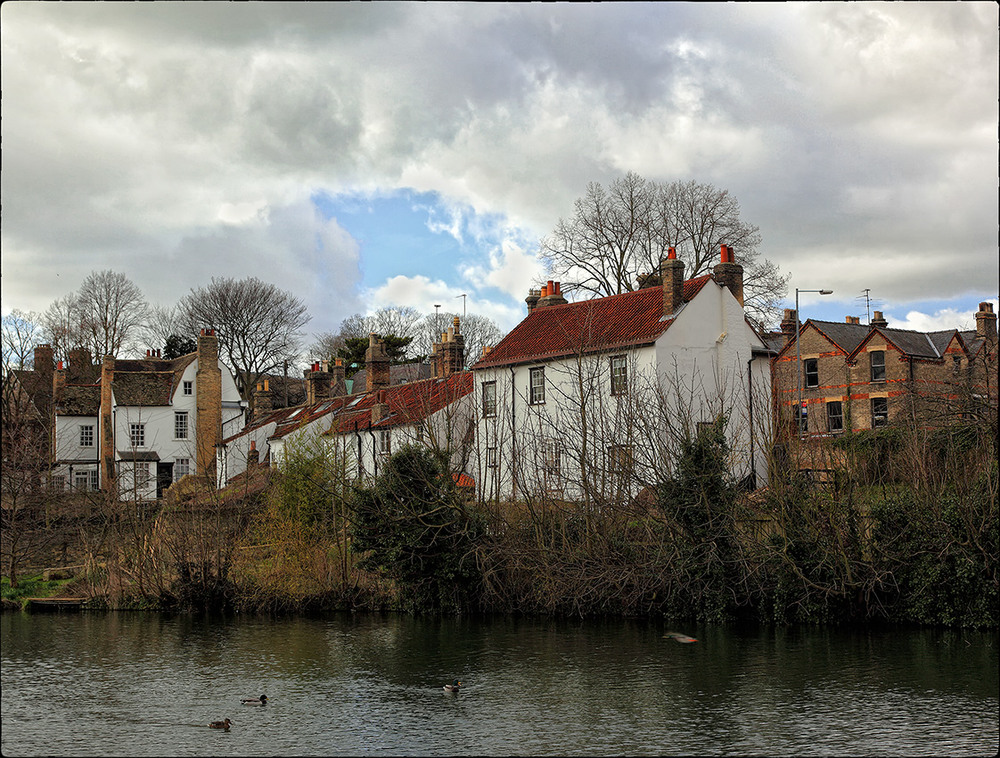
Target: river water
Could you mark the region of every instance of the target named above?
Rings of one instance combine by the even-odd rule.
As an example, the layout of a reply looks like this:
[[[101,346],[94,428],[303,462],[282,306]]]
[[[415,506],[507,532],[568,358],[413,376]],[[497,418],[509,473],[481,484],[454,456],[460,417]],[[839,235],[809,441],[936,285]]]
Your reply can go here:
[[[657,622],[490,619],[423,619],[394,615],[333,615],[319,619],[232,618],[211,620],[156,614],[83,612],[52,614],[4,613],[1,620],[2,755],[141,756],[593,755],[936,756],[998,754],[998,634],[954,631],[788,630],[718,627],[679,629],[699,639],[686,645],[663,637],[664,627]],[[240,697],[269,696],[263,709],[240,705]],[[457,677],[465,684],[458,694],[446,693],[441,686]],[[208,722],[229,717],[230,731],[208,729]]]

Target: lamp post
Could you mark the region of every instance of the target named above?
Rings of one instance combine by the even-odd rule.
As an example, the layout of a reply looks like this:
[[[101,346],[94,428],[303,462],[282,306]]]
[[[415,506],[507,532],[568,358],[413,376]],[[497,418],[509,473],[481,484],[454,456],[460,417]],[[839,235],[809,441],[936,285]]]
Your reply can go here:
[[[802,421],[803,409],[802,405],[803,383],[803,373],[801,361],[800,344],[800,336],[801,325],[799,315],[799,292],[812,293],[817,293],[821,295],[828,295],[833,294],[833,290],[819,289],[803,289],[795,288],[796,349],[796,353],[798,378],[798,416],[796,420],[800,442],[802,438]]]

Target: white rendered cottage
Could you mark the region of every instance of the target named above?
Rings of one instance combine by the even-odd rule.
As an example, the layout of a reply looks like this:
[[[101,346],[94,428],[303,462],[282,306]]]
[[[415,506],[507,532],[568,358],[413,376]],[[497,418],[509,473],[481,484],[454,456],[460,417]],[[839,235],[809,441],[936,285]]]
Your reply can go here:
[[[528,296],[528,316],[473,366],[478,412],[475,471],[480,497],[490,501],[542,497],[597,503],[630,499],[671,472],[682,439],[698,433],[699,426],[725,418],[731,476],[751,487],[767,483],[767,449],[771,419],[769,349],[743,314],[743,268],[733,260],[731,247],[723,246],[722,261],[711,274],[684,282],[684,264],[671,252],[644,289],[569,304],[554,281]]]

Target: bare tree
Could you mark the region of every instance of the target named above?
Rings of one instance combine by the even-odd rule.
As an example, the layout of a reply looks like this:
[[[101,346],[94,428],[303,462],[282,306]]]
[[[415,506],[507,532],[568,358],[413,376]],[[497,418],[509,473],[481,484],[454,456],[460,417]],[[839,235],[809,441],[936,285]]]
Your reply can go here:
[[[210,286],[191,290],[180,302],[181,322],[186,333],[197,333],[202,327],[215,329],[219,342],[220,356],[234,373],[239,390],[252,409],[254,386],[265,374],[283,365],[284,361],[293,362],[297,356],[303,327],[309,320],[305,305],[295,296],[253,276],[240,280],[230,278],[212,279]]]
[[[94,356],[118,355],[125,351],[138,349],[142,333],[147,323],[149,307],[138,287],[124,275],[110,270],[92,272],[84,281],[78,293],[78,307],[81,314],[86,335],[86,344]]]
[[[566,293],[578,292],[593,296],[607,296],[637,289],[640,276],[656,270],[671,246],[686,264],[685,274],[689,279],[708,273],[718,260],[721,243],[733,246],[744,269],[744,293],[748,314],[762,325],[777,322],[780,302],[787,289],[787,279],[770,260],[761,259],[757,249],[762,240],[759,228],[741,220],[739,203],[728,191],[694,181],[666,183],[653,182],[630,172],[606,187],[592,181],[585,195],[575,201],[575,213],[569,220],[560,219],[553,233],[541,241],[541,253],[553,276],[562,278]]]
[[[40,318],[44,339],[52,346],[55,360],[68,360],[68,352],[77,346],[89,345],[85,323],[85,319],[78,294],[71,293],[52,302]]]
[[[479,314],[467,314],[463,316],[449,312],[439,314],[429,314],[421,321],[413,347],[415,353],[429,355],[432,351],[432,341],[440,341],[442,332],[452,325],[453,319],[457,316],[460,322],[460,331],[464,338],[465,367],[472,366],[482,355],[483,347],[496,345],[503,337],[505,332],[490,318]]]
[[[2,362],[4,370],[29,368],[33,361],[33,352],[35,347],[42,342],[42,331],[39,314],[32,312],[25,312],[15,308],[10,314],[2,317]]]

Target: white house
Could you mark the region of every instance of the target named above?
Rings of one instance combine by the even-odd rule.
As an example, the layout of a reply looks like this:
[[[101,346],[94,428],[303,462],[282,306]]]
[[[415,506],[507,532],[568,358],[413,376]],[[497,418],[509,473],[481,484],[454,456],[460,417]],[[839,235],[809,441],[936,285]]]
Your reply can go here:
[[[723,245],[722,261],[711,274],[684,282],[682,262],[671,252],[645,287],[632,292],[573,303],[566,302],[556,281],[528,295],[528,316],[473,366],[478,410],[475,471],[480,496],[485,499],[519,499],[538,495],[596,503],[627,500],[670,473],[682,440],[697,433],[700,426],[725,417],[731,475],[751,487],[766,483],[768,432],[771,420],[769,349],[743,314],[742,267],[733,261],[731,249]]]
[[[68,375],[61,365],[54,371],[53,392],[54,478],[70,488],[115,490],[121,499],[149,500],[161,497],[166,487],[188,474],[213,474],[216,444],[228,431],[242,426],[244,407],[231,372],[218,359],[218,340],[211,330],[202,331],[195,352],[169,361],[150,351],[145,359],[127,360],[107,356],[99,367],[89,367],[89,354],[79,356],[80,365]]]

